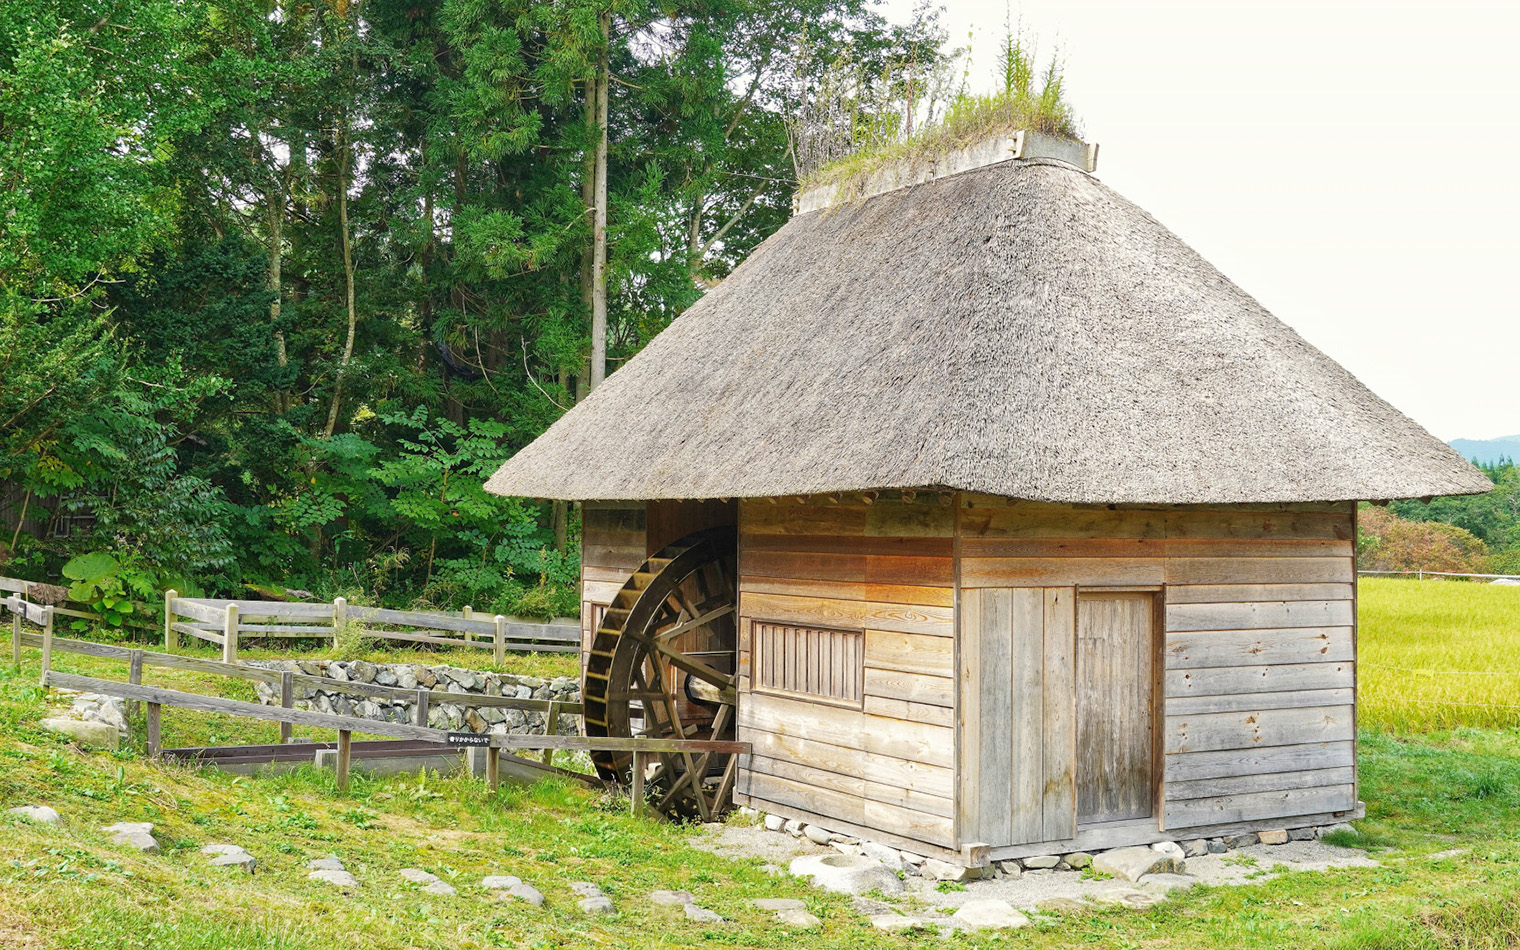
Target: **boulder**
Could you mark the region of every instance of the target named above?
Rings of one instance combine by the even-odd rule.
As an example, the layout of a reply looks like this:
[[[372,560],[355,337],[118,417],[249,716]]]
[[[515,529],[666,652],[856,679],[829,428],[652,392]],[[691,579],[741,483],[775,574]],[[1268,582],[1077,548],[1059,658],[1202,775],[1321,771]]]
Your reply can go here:
[[[890,932],[897,932],[909,930],[924,926],[923,920],[919,918],[894,913],[872,916],[870,920],[872,925],[878,929]]]
[[[490,890],[506,890],[516,886],[522,883],[521,879],[514,876],[493,875],[482,878],[481,886]]]
[[[515,899],[524,901],[536,907],[543,907],[545,899],[542,893],[532,886],[525,883],[520,883],[506,889],[505,893]],[[611,902],[608,900],[609,907]]]
[[[982,875],[982,869],[974,869],[931,858],[926,860],[920,865],[919,871],[922,876],[937,881],[960,882],[980,879]]]
[[[1181,846],[1175,842],[1165,841],[1151,844],[1151,849],[1159,853],[1168,855],[1179,861],[1184,861],[1186,856],[1185,852]]]
[[[1053,896],[1040,899],[1035,903],[1035,908],[1041,912],[1062,914],[1079,913],[1091,909],[1092,905],[1086,901],[1081,899],[1061,896]]]
[[[894,871],[903,869],[905,865],[901,853],[895,849],[873,842],[861,842],[859,853],[864,856],[880,862]]]
[[[1258,843],[1259,839],[1257,834],[1244,834],[1225,837],[1224,842],[1229,849],[1237,849],[1252,846]]]
[[[1309,827],[1308,828],[1290,829],[1288,838],[1292,841],[1308,841],[1317,839],[1316,829]]]
[[[783,826],[783,830],[794,837],[801,837],[803,833],[804,823],[796,819],[786,820]]]
[[[724,923],[724,918],[715,912],[690,902],[683,905],[683,910],[687,918],[698,923]]]
[[[1209,853],[1209,844],[1207,839],[1194,839],[1182,843],[1183,852],[1185,857],[1199,857]]]
[[[309,860],[306,865],[308,870],[334,871],[341,871],[345,870],[343,862],[339,859],[335,857],[328,857]]]
[[[683,906],[694,902],[694,896],[688,892],[683,891],[657,890],[650,893],[649,898],[652,903],[665,906]]]
[[[1213,854],[1220,854],[1225,853],[1230,849],[1222,838],[1208,839],[1208,853]]]
[[[451,885],[441,880],[436,880],[419,889],[424,893],[436,896],[451,897],[457,895],[457,890]]]
[[[820,919],[806,910],[797,908],[778,910],[775,914],[775,919],[783,925],[794,929],[807,930],[815,929],[823,924]]]
[[[1071,869],[1079,870],[1090,866],[1092,862],[1092,854],[1084,852],[1074,852],[1063,856],[1062,861]]]
[[[58,824],[61,820],[61,816],[56,810],[48,806],[27,805],[8,809],[8,814],[14,815],[36,823],[45,824]]]
[[[120,732],[115,726],[101,722],[55,717],[41,719],[40,726],[45,730],[67,736],[83,744],[114,751],[120,747]]]
[[[1030,920],[1006,901],[994,899],[971,900],[964,904],[952,915],[954,920],[967,929],[972,931],[988,929],[1016,929],[1030,925]]]
[[[1261,843],[1267,845],[1283,845],[1287,843],[1289,839],[1287,830],[1269,830],[1260,832],[1258,837]]]
[[[329,884],[346,889],[356,887],[357,882],[354,876],[345,870],[323,869],[312,870],[308,875],[308,879]]]
[[[822,846],[830,844],[832,839],[832,834],[827,830],[816,825],[808,824],[803,829],[803,834],[807,839],[815,844]]]
[[[1164,897],[1155,894],[1142,891],[1126,889],[1100,891],[1092,895],[1092,900],[1096,903],[1122,906],[1131,909],[1144,909],[1154,906],[1163,901]]]
[[[235,867],[252,873],[257,865],[257,860],[247,852],[240,849],[234,852],[218,855],[209,862],[212,867]]]
[[[897,873],[881,863],[865,856],[833,855],[809,855],[793,859],[789,872],[794,876],[810,879],[814,885],[835,893],[859,895],[874,891],[889,894],[903,893],[904,887]]]
[[[607,896],[586,897],[578,902],[579,909],[585,914],[614,914],[615,908],[612,901]]]
[[[1174,891],[1183,891],[1193,888],[1198,882],[1198,878],[1185,874],[1160,873],[1145,875],[1136,882],[1141,886],[1158,890],[1162,893],[1170,893]]]
[[[1008,860],[996,862],[996,869],[1006,877],[1016,877],[1022,874],[1023,870],[1020,864],[1017,860]]]
[[[400,877],[413,883],[427,885],[441,880],[436,875],[421,869],[408,867],[401,869],[397,872]]]
[[[802,910],[806,908],[805,902],[799,899],[785,898],[760,898],[751,900],[751,905],[758,909],[776,912],[791,910]]]
[[[1147,847],[1129,847],[1100,853],[1094,857],[1092,866],[1096,871],[1108,874],[1131,881],[1136,881],[1148,874],[1183,873],[1185,865],[1183,859],[1172,854]]]
[[[569,886],[571,890],[581,897],[590,898],[605,896],[605,892],[597,885],[590,882],[579,881],[577,882],[572,882]]]
[[[1021,859],[1022,866],[1027,870],[1054,869],[1061,863],[1062,859],[1059,855],[1045,855],[1028,857]]]

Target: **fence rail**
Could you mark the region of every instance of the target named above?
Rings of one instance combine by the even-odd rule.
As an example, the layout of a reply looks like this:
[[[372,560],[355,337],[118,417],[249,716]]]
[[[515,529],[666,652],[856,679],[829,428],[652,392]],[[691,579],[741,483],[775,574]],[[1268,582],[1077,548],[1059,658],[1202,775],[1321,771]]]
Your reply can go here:
[[[337,730],[337,772],[339,788],[348,788],[353,733],[429,742],[442,746],[483,745],[487,748],[487,778],[494,789],[499,783],[501,750],[566,750],[631,752],[634,757],[634,811],[642,812],[643,767],[649,755],[665,753],[749,755],[752,747],[748,742],[670,739],[592,737],[553,734],[559,713],[584,713],[581,704],[389,687],[336,681],[329,678],[55,637],[49,624],[40,635],[22,630],[22,617],[50,620],[51,610],[12,596],[4,602],[13,613],[13,659],[19,668],[22,647],[42,648],[40,683],[43,687],[89,691],[146,705],[147,750],[154,758],[161,754],[162,709],[166,706],[281,723],[281,744],[289,741],[292,725]],[[459,733],[426,726],[426,710],[433,700],[548,712],[548,734],[518,735]],[[416,725],[293,709],[295,685],[335,686],[360,693],[417,699]],[[281,705],[275,706],[142,685],[142,671],[149,667],[166,667],[281,684]],[[129,682],[57,672],[50,668],[54,651],[126,661],[129,665]]]
[[[240,639],[247,637],[299,638],[306,637],[338,638],[348,625],[357,624],[363,636],[379,639],[453,647],[491,649],[497,664],[504,662],[505,652],[578,652],[580,648],[580,623],[569,619],[543,624],[499,615],[478,620],[468,606],[458,613],[397,610],[351,605],[341,596],[329,604],[297,603],[180,597],[175,590],[165,592],[164,639],[166,650],[175,648],[181,634],[221,646],[224,663],[236,662]]]
[[[1509,580],[1520,582],[1520,575],[1472,573],[1468,572],[1448,572],[1424,570],[1404,570],[1400,571],[1382,570],[1358,570],[1357,575],[1390,576],[1412,576],[1422,579],[1426,577],[1446,577],[1477,578],[1493,580]]]

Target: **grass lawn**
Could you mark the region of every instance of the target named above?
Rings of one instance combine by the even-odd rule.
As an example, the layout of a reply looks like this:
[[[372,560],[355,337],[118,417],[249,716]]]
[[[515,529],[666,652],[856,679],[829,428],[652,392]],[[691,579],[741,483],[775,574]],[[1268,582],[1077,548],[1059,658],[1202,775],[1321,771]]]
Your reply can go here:
[[[201,950],[558,948],[785,947],[789,950],[910,946],[1250,948],[1468,948],[1520,946],[1520,729],[1454,722],[1443,731],[1362,731],[1360,746],[1366,833],[1385,867],[1294,875],[1244,886],[1196,890],[1149,911],[1101,910],[1002,935],[882,934],[850,910],[847,901],[691,846],[704,830],[632,819],[623,803],[559,783],[490,792],[469,777],[356,778],[349,795],[338,795],[328,774],[306,769],[284,776],[252,779],[149,763],[138,747],[115,754],[84,751],[35,727],[46,705],[35,683],[37,655],[29,650],[20,674],[0,668],[0,806],[49,803],[65,815],[62,827],[36,826],[0,813],[0,947]],[[165,741],[172,745],[270,741],[277,727],[166,709]],[[1369,584],[1362,589],[1364,656],[1393,657],[1402,648],[1380,642],[1391,631],[1410,631],[1395,603],[1411,591]],[[802,897],[825,924],[815,933],[788,933],[747,902],[759,896]],[[518,875],[547,895],[546,908],[488,901],[475,882],[490,873]],[[163,852],[147,856],[111,843],[97,828],[120,819],[153,821]],[[730,922],[703,926],[643,898],[654,888],[686,889]],[[208,841],[242,844],[262,862],[256,876],[210,868],[197,850]],[[148,683],[251,699],[251,686],[193,674],[154,670]],[[305,878],[308,858],[339,856],[361,883],[351,898]],[[595,880],[615,899],[619,913],[604,918],[580,915],[568,884]],[[460,887],[458,898],[430,898],[394,875],[408,865],[427,869]],[[573,669],[573,658],[509,658],[508,667],[541,675]],[[119,676],[121,664],[58,656],[60,669]],[[467,653],[446,662],[478,667],[490,654]]]

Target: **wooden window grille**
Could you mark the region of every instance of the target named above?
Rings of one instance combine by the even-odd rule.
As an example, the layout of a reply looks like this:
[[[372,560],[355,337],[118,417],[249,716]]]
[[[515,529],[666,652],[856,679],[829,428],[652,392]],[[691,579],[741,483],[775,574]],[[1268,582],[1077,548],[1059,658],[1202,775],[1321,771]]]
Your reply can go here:
[[[859,707],[863,700],[864,643],[862,631],[821,628],[755,621],[752,628],[752,665],[754,672],[754,688],[764,691],[804,696],[834,703]]]

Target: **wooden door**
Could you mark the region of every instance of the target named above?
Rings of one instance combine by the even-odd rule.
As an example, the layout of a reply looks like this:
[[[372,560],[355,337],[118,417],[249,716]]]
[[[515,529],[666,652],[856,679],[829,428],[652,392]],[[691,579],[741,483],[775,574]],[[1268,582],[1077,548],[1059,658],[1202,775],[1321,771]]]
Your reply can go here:
[[[1146,818],[1153,814],[1154,780],[1153,746],[1154,712],[1153,708],[1155,599],[1151,592],[1108,593],[1083,591],[1078,594],[1076,626],[1077,640],[1076,686],[1077,700],[1077,819],[1079,824]]]

